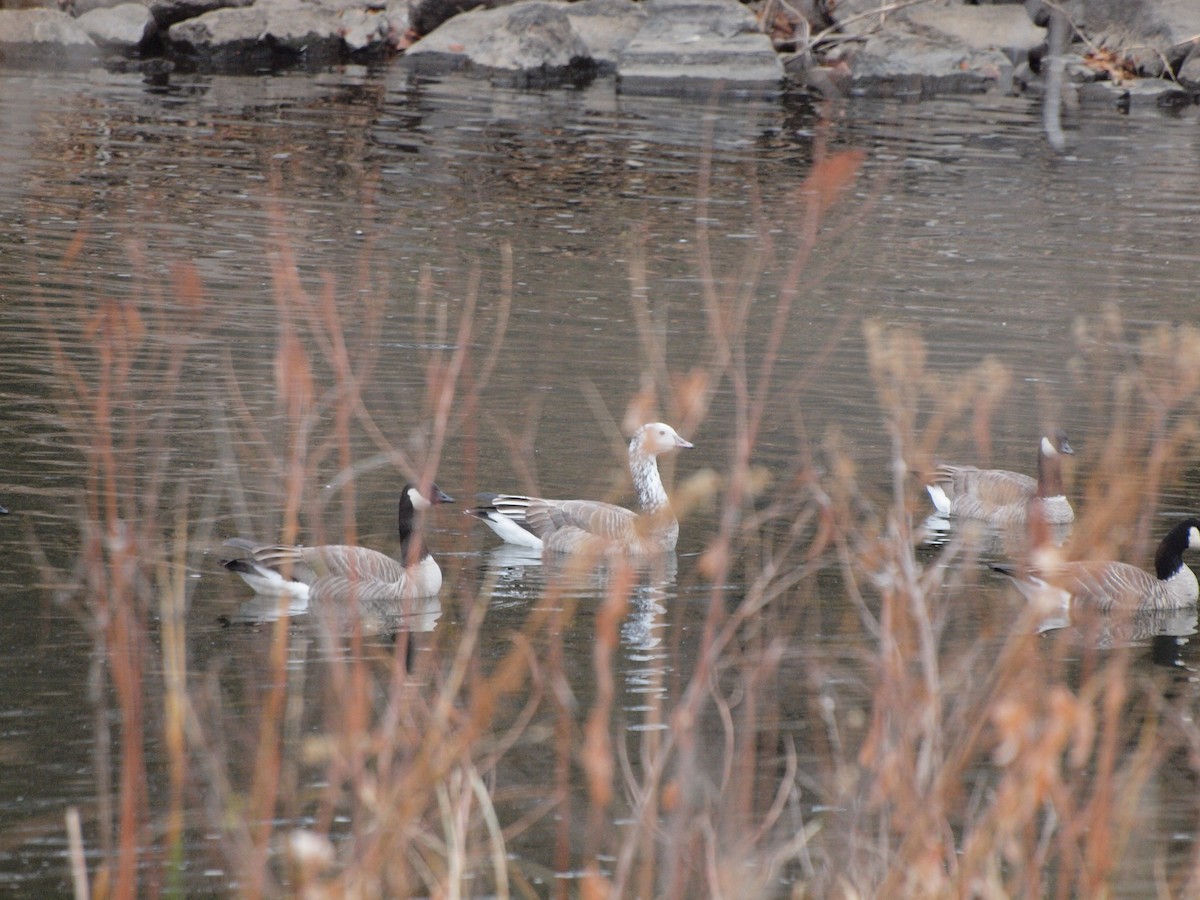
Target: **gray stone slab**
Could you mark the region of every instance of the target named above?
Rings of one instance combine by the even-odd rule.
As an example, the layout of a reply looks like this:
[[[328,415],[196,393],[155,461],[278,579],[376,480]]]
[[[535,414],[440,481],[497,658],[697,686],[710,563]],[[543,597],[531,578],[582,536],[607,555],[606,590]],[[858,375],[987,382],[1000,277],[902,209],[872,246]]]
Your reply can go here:
[[[648,15],[641,28],[620,53],[617,66],[621,91],[660,93],[707,91],[723,86],[730,89],[770,92],[781,88],[784,73],[782,64],[767,35],[760,30],[753,14],[735,0],[647,0],[643,5]]]

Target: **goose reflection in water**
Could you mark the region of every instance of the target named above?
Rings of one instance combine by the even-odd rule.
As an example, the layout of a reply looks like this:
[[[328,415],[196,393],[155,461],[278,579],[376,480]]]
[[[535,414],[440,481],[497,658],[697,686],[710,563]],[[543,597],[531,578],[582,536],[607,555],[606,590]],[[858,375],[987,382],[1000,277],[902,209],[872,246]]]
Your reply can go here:
[[[224,625],[254,625],[274,622],[284,615],[292,617],[302,616],[311,621],[315,620],[332,633],[346,634],[361,626],[363,635],[389,635],[401,632],[426,633],[434,630],[442,614],[442,604],[437,596],[362,605],[351,610],[333,605],[318,605],[303,601],[291,600],[288,605],[282,606],[277,598],[257,594],[240,605],[235,613],[220,618]]]
[[[556,554],[542,555],[540,551],[505,545],[483,554],[494,604],[535,603],[548,596],[572,596],[592,604],[604,603],[615,579],[630,570],[628,605],[620,626],[620,641],[626,665],[622,667],[628,692],[638,697],[637,704],[625,707],[626,711],[637,711],[650,708],[650,696],[664,693],[664,675],[669,665],[662,635],[668,624],[666,617],[669,605],[678,596],[674,586],[678,572],[678,558],[671,552],[636,558],[598,556],[592,559]]]
[[[1163,662],[1165,658],[1176,658],[1198,629],[1198,612],[1195,606],[1176,609],[1102,612],[1094,609],[1071,615],[1059,611],[1040,622],[1037,629],[1039,634],[1048,635],[1060,632],[1073,644],[1093,649],[1104,650],[1149,643],[1153,650],[1152,654],[1156,663],[1174,665],[1174,662]],[[1168,648],[1174,648],[1170,653],[1166,652]]]

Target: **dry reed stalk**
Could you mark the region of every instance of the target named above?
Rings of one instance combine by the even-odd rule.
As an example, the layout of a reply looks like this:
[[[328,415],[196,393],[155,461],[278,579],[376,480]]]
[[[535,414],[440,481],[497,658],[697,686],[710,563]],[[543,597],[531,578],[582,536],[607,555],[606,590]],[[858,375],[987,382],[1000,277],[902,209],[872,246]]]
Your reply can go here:
[[[1087,649],[1077,680],[1068,677],[1068,644],[1036,638],[1037,610],[1019,614],[994,659],[944,643],[945,600],[962,588],[947,579],[948,564],[963,552],[962,540],[953,541],[929,562],[915,557],[908,522],[915,492],[911,473],[926,470],[938,435],[970,409],[976,440],[987,433],[987,415],[998,399],[990,384],[1007,382],[991,362],[954,391],[926,368],[922,345],[913,335],[867,325],[869,356],[893,446],[892,495],[882,503],[878,529],[865,531],[855,509],[862,503],[853,466],[835,466],[827,492],[840,531],[846,579],[870,582],[879,603],[863,598],[864,619],[878,642],[878,669],[871,688],[872,720],[857,753],[861,767],[854,781],[832,791],[828,802],[843,811],[822,831],[840,842],[820,851],[834,883],[856,892],[892,896],[959,894],[1089,896],[1110,892],[1138,814],[1136,800],[1172,745],[1159,723],[1168,708],[1153,685],[1134,681],[1129,652]],[[1080,340],[1082,353],[1101,357],[1076,364],[1115,392],[1096,391],[1097,401],[1116,405],[1113,437],[1101,445],[1087,492],[1088,502],[1068,553],[1112,543],[1095,541],[1101,532],[1137,544],[1140,529],[1122,523],[1149,521],[1158,487],[1174,476],[1197,444],[1192,419],[1200,405],[1200,340],[1194,334],[1152,331],[1127,354],[1112,354],[1113,343]],[[993,786],[987,795],[967,794],[965,782],[983,776]],[[1130,490],[1131,459],[1146,473]],[[1100,325],[1111,335],[1124,329],[1111,317]],[[1077,328],[1083,338],[1093,333],[1091,324]],[[929,408],[923,425],[914,412]]]
[[[157,678],[157,661],[149,635],[153,606],[149,587],[158,560],[153,551],[159,536],[157,500],[168,477],[163,434],[182,375],[188,338],[166,338],[155,311],[163,297],[138,289],[130,300],[100,300],[94,310],[79,310],[78,317],[54,317],[43,305],[39,311],[59,393],[59,425],[79,443],[86,470],[81,517],[81,553],[75,576],[47,575],[64,599],[72,598],[83,624],[95,643],[90,689],[96,701],[96,757],[101,860],[92,878],[92,894],[131,896],[140,882],[139,865],[155,853],[143,844],[143,834],[151,819],[144,745],[145,733],[156,718],[146,706],[148,684]],[[167,740],[173,783],[167,854],[178,863],[180,788],[184,763],[175,716]],[[178,266],[170,283],[184,312],[184,324],[200,330],[200,305],[194,269]],[[108,684],[120,715],[116,786],[107,778],[113,764]],[[87,230],[81,230],[63,258],[63,267],[70,269],[87,242]],[[133,375],[153,372],[152,390],[145,396]],[[162,888],[156,873],[145,881],[155,893]],[[130,256],[141,265],[140,247],[130,243]],[[174,578],[175,602],[182,602],[181,582]],[[82,886],[77,866],[76,890],[87,889],[86,874]],[[35,558],[46,560],[35,542]],[[74,322],[84,322],[81,332],[74,332]]]

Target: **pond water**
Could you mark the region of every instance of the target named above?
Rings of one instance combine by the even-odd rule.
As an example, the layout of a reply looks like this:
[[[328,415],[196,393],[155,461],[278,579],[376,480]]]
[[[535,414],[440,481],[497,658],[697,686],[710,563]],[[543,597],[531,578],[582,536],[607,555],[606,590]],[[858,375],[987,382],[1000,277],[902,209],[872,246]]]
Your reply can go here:
[[[1104,386],[1133,344],[1155,326],[1195,322],[1200,134],[1194,113],[1079,111],[1066,157],[1045,148],[1036,103],[1008,97],[816,104],[802,98],[700,102],[620,96],[605,82],[583,90],[525,94],[466,80],[412,81],[398,68],[256,78],[184,76],[158,87],[129,74],[5,74],[0,84],[0,387],[4,394],[1,546],[5,605],[0,680],[0,885],[30,896],[70,890],[64,810],[79,807],[90,854],[102,840],[103,801],[97,731],[120,735],[119,703],[97,681],[96,610],[54,584],[81,578],[81,520],[90,503],[89,453],[104,437],[88,406],[101,386],[97,347],[122,335],[141,342],[113,383],[121,512],[134,523],[156,514],[165,534],[187,513],[187,678],[223,698],[224,750],[234,782],[253,773],[254,756],[242,758],[270,681],[274,626],[223,623],[247,598],[247,588],[218,565],[220,539],[242,533],[275,540],[285,525],[289,462],[303,445],[298,541],[355,540],[391,550],[397,489],[412,467],[435,466],[438,483],[460,502],[433,515],[428,538],[447,575],[440,602],[420,616],[406,653],[447,666],[471,622],[472,596],[487,592],[475,664],[501,661],[537,610],[571,611],[535,651],[565,672],[576,729],[598,699],[594,655],[606,573],[582,578],[496,551],[496,538],[460,512],[478,490],[514,490],[627,501],[621,467],[628,406],[650,396],[644,415],[672,419],[697,446],[663,463],[673,485],[702,470],[730,471],[744,402],[718,367],[709,314],[713,295],[731,308],[748,298],[740,350],[752,374],[779,339],[752,461],[771,478],[766,496],[797,489],[797,467],[834,432],[855,463],[864,492],[886,504],[893,449],[870,370],[863,321],[909,327],[926,342],[926,366],[953,386],[991,355],[1012,373],[980,440],[968,410],[948,428],[936,454],[1032,471],[1038,435],[1061,422],[1076,446],[1072,491],[1100,469],[1115,421]],[[693,670],[711,599],[705,557],[724,510],[702,503],[684,518],[677,562],[639,576],[619,628],[612,721],[617,735],[666,732]],[[873,670],[869,632],[835,571],[762,618],[786,635],[775,728],[815,759],[807,724],[824,678],[855,683]],[[531,814],[559,757],[537,730],[495,770],[509,792],[503,825],[531,816],[506,850],[536,892],[575,887],[591,822],[581,813]],[[1187,760],[1174,754],[1151,779],[1139,847],[1116,886],[1134,896],[1150,887],[1156,859],[1186,860],[1193,851],[1196,805],[1179,786],[1195,779]],[[321,731],[320,701],[345,654],[388,660],[386,637],[347,649],[299,621],[287,631],[289,685],[310,700],[291,737]],[[162,614],[154,589],[145,646],[148,844],[162,834],[167,752],[158,723]],[[954,605],[946,641],[996,649],[1018,613],[1011,590],[981,575]],[[777,315],[793,263],[807,252],[805,193],[816,161],[837,158],[862,168],[826,211],[786,320]],[[189,822],[185,890],[218,894],[240,890],[227,845],[198,812]],[[300,442],[279,385],[297,373],[276,356],[283,336],[294,334],[312,362],[311,424]],[[1200,505],[1194,453],[1157,491],[1151,537]],[[471,347],[444,437],[434,425],[436,367],[464,339]],[[335,359],[339,339],[362,376],[361,403],[341,440]],[[1116,309],[1125,329],[1098,362],[1081,351],[1081,320],[1098,328]],[[1162,647],[1147,636],[1133,641],[1133,681],[1157,683]],[[1178,673],[1198,663],[1194,646],[1170,637],[1168,657]],[[731,566],[729,596],[744,595],[753,576],[745,560]],[[583,777],[566,776],[576,811],[585,807]],[[298,800],[278,811],[311,825],[309,806]],[[138,308],[106,332],[101,310]],[[198,776],[187,802],[202,810],[206,780]],[[1195,683],[1182,679],[1173,689],[1195,705]]]

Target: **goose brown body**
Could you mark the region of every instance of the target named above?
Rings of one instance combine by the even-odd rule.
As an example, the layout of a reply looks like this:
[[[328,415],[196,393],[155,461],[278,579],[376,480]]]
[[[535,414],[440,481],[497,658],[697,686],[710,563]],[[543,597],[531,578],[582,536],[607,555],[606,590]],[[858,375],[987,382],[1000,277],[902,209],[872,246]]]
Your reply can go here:
[[[957,465],[942,465],[936,470],[935,481],[928,489],[935,505],[941,514],[984,521],[993,526],[1027,523],[1031,506],[1036,503],[1045,522],[1051,525],[1067,524],[1074,521],[1074,512],[1063,491],[1061,455],[1073,453],[1065,434],[1059,431],[1054,442],[1043,436],[1039,446],[1037,479],[1013,471]]]
[[[1124,562],[1079,561],[1063,563],[1044,571],[1021,573],[1008,566],[996,565],[994,569],[1013,580],[1023,594],[1032,599],[1057,601],[1069,608],[1090,608],[1105,612],[1116,610],[1148,611],[1181,609],[1195,606],[1200,595],[1200,585],[1194,573],[1183,561],[1184,552],[1200,547],[1200,519],[1192,518],[1177,524],[1164,537],[1157,548],[1153,573]]]
[[[224,567],[239,574],[258,594],[286,594],[299,602],[344,604],[355,603],[363,610],[381,610],[388,605],[411,599],[436,595],[443,581],[440,567],[426,548],[414,523],[415,515],[437,503],[454,502],[434,484],[428,497],[411,485],[406,485],[401,494],[398,519],[401,547],[400,560],[364,547],[346,545],[300,546],[260,545],[243,538],[232,538],[225,543],[241,551],[239,556],[221,561]]]

